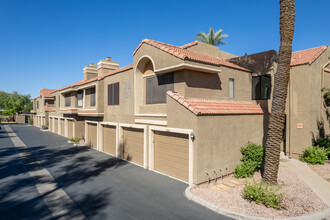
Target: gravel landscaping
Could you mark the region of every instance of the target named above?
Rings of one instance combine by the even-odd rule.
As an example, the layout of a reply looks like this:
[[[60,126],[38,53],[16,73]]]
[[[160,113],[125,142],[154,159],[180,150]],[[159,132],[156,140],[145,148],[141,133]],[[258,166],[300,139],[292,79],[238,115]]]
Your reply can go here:
[[[329,182],[330,182],[330,161],[328,160],[325,165],[308,165],[311,169],[323,178]]]
[[[210,189],[211,186],[219,184],[223,182],[227,182],[235,178],[231,175],[220,180],[218,180],[215,184],[213,180],[209,185],[206,183],[202,184],[191,190],[192,193],[213,204],[225,209],[246,215],[271,218],[272,217],[291,217],[305,215],[321,211],[328,208],[326,204],[322,202],[308,186],[286,167],[281,164],[279,169],[278,184],[282,187],[280,192],[284,192],[283,203],[288,209],[277,210],[272,208],[268,208],[261,204],[258,204],[244,199],[241,194],[244,187],[244,185],[234,187],[224,192],[217,192]],[[261,177],[260,172],[256,172],[253,178],[257,181],[260,181]],[[247,178],[248,181],[252,181],[252,178]]]

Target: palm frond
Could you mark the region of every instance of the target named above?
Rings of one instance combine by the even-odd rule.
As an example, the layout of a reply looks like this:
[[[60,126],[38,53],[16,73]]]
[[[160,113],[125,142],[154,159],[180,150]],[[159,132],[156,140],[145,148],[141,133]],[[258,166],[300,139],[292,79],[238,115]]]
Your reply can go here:
[[[214,31],[212,27],[210,27],[209,32],[207,35],[205,32],[199,32],[195,37],[195,39],[199,40],[202,42],[213,45],[217,46],[219,45],[226,44],[226,40],[225,42],[223,39],[228,37],[228,35],[226,34],[222,34],[223,30],[221,29],[214,33]]]

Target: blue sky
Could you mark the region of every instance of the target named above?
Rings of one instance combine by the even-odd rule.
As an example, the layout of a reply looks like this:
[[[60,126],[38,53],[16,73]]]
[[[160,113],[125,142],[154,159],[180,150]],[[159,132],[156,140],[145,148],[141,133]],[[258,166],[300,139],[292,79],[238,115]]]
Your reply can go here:
[[[237,55],[249,54],[272,49],[278,50],[280,41],[279,32],[279,2],[275,0],[264,1],[260,0],[196,1],[147,1],[63,0],[0,0],[0,80],[0,90],[8,92],[18,91],[23,94],[31,94],[32,98],[38,96],[40,88],[47,88],[56,89],[83,79],[83,67],[91,63],[96,63],[108,56],[119,63],[121,67],[132,63],[132,54],[141,41],[146,38],[176,45],[181,45],[194,41],[194,36],[200,31],[208,32],[210,25],[215,29],[223,29],[224,33],[229,35],[226,45],[220,46],[220,49]],[[330,0],[309,1],[305,0],[296,0],[296,26],[293,44],[293,51],[330,44],[330,33],[328,12],[330,7]]]

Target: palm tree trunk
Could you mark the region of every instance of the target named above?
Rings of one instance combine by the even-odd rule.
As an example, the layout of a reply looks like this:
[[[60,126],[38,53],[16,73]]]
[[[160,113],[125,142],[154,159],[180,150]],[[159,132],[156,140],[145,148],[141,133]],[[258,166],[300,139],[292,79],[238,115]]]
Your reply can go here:
[[[282,134],[284,126],[286,100],[287,96],[287,89],[290,76],[290,66],[292,50],[292,43],[294,31],[295,19],[295,0],[280,0],[280,28],[281,44],[279,50],[279,61],[276,74],[275,75],[272,105],[268,128],[268,133],[265,148],[265,160],[263,178],[265,182],[276,184],[277,180],[280,156],[280,146],[282,139]]]

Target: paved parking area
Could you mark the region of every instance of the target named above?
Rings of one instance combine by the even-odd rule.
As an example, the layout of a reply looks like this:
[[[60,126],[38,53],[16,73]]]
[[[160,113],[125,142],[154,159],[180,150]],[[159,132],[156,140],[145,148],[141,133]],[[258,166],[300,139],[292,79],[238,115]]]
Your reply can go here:
[[[213,212],[208,209],[186,199],[183,194],[187,184],[181,182],[110,156],[87,147],[77,147],[67,143],[68,139],[49,132],[42,132],[38,127],[23,125],[10,125],[11,128],[24,143],[37,161],[56,179],[56,187],[63,190],[74,202],[87,219],[229,219]],[[35,185],[36,181],[31,178],[26,167],[9,137],[2,129],[0,133],[0,219],[51,219],[51,213],[44,201],[44,195],[39,193]]]

